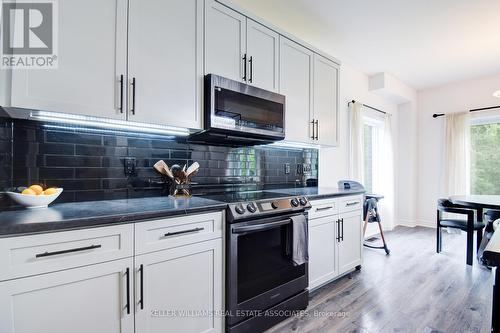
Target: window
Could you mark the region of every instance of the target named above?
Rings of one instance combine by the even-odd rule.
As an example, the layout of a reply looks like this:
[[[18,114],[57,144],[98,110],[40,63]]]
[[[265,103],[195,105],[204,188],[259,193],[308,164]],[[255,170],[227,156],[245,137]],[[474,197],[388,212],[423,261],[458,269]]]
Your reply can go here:
[[[374,189],[378,188],[377,184],[380,180],[380,161],[379,156],[380,148],[383,143],[381,142],[383,135],[383,122],[366,117],[364,120],[364,131],[363,135],[364,145],[364,167],[363,182],[367,193],[374,193]]]
[[[471,194],[500,195],[500,119],[492,118],[473,119],[471,127]]]

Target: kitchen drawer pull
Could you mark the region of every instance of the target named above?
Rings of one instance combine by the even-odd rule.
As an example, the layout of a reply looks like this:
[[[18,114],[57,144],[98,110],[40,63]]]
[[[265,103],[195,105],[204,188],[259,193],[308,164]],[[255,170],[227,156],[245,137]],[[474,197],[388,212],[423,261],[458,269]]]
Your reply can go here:
[[[350,206],[357,205],[360,203],[358,202],[349,202],[351,203],[346,203],[346,206]]]
[[[316,210],[317,212],[327,210],[335,208],[332,206],[326,206],[328,207],[324,207],[316,208]]]
[[[165,234],[164,233],[164,237],[166,237],[183,234],[197,232],[204,230],[204,227],[198,227],[196,228],[195,228],[187,230],[173,232],[169,232]]]
[[[310,122],[312,125],[312,134],[311,139],[314,140],[315,140],[315,123],[314,119]]]
[[[56,251],[52,252],[48,252],[40,253],[35,255],[36,258],[46,257],[56,255],[64,254],[69,253],[76,252],[101,248],[101,245],[93,245],[89,246],[64,250]]]
[[[126,298],[127,301],[126,306],[127,314],[130,314],[130,270],[127,266],[126,273],[126,293],[127,293]]]

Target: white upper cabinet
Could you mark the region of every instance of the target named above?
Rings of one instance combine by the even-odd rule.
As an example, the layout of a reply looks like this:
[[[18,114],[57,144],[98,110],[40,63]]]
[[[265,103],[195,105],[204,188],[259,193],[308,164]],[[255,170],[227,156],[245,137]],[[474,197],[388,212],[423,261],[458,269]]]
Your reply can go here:
[[[129,27],[128,31],[129,41],[128,49],[129,65],[129,77],[128,120],[163,124],[191,128],[201,128],[201,92],[203,80],[202,65],[203,39],[201,21],[203,14],[203,0],[130,0],[129,9]],[[135,87],[130,86],[131,82],[135,82]]]
[[[18,107],[88,115],[111,118],[125,119],[125,110],[120,111],[120,77],[126,75],[126,24],[127,0],[66,0],[58,2],[58,19],[59,23],[58,38],[58,68],[50,70],[42,69],[20,70],[13,70],[12,77],[12,86],[11,105]]]
[[[209,0],[206,2],[205,21],[205,74],[214,74],[269,90],[278,91],[278,76],[279,34],[272,30],[217,2]]]
[[[279,47],[279,35],[274,31],[250,19],[247,19],[247,46],[248,68],[248,83],[270,91],[278,91],[278,69]]]
[[[317,143],[324,145],[337,145],[338,141],[338,92],[339,68],[337,64],[317,54],[314,54],[314,67],[313,120],[315,123],[315,139]]]
[[[235,11],[213,0],[207,0],[205,3],[205,74],[214,74],[238,81],[245,81],[247,72],[245,51],[246,49],[246,17]]]
[[[294,42],[284,37],[280,36],[280,61],[279,92],[286,96],[286,123],[285,128],[286,136],[286,140],[301,142],[310,142],[311,132],[312,126],[310,122],[312,107],[313,80],[312,76],[313,58],[313,52]]]

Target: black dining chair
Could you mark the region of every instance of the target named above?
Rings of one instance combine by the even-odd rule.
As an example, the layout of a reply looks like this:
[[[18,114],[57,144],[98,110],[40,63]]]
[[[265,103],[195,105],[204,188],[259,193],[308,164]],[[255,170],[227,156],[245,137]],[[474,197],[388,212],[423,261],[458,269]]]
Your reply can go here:
[[[462,230],[467,233],[467,238],[466,261],[467,265],[472,265],[473,255],[474,232],[477,231],[477,248],[478,250],[482,240],[482,234],[485,223],[477,221],[476,215],[476,211],[472,209],[467,209],[462,206],[454,204],[447,199],[439,199],[437,206],[437,247],[436,252],[440,253],[442,249],[442,228],[454,228]],[[467,219],[444,218],[442,213],[451,213],[465,215]]]

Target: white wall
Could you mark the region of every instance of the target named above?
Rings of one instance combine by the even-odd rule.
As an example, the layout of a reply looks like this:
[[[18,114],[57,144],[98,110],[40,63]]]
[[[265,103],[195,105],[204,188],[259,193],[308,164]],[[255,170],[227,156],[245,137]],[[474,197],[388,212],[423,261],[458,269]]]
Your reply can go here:
[[[500,88],[500,74],[446,85],[430,89],[423,90],[418,93],[418,133],[419,141],[417,170],[418,168],[417,205],[417,223],[421,225],[435,226],[435,214],[436,200],[442,196],[442,178],[444,141],[443,136],[444,129],[443,117],[434,119],[431,114],[438,113],[444,113],[461,112],[476,108],[500,105],[500,99],[493,97],[492,93]]]

